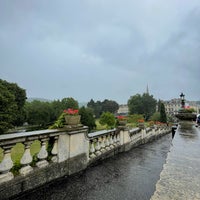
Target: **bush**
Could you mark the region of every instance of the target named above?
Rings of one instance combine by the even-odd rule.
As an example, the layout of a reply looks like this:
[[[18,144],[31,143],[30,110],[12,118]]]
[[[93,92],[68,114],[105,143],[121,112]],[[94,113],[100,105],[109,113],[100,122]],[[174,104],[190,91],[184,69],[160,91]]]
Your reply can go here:
[[[143,115],[139,114],[132,114],[134,115],[130,115],[128,118],[128,123],[136,123],[139,121],[137,120],[144,119]]]
[[[81,123],[86,126],[88,126],[89,130],[89,133],[92,129],[96,128],[96,125],[94,116],[92,110],[89,108],[82,107],[81,109],[80,107],[79,113],[81,116]]]
[[[114,128],[116,121],[115,117],[112,113],[108,112],[104,112],[100,117],[99,123],[102,125],[107,125],[107,129],[110,128]]]

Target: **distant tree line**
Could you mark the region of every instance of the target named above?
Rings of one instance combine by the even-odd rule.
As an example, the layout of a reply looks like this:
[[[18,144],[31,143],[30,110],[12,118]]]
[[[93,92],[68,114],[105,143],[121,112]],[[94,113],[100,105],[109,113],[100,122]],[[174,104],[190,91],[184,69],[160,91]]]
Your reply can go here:
[[[157,100],[153,98],[153,95],[149,95],[148,93],[143,93],[143,95],[137,94],[133,96],[132,95],[128,101],[129,113],[131,115],[135,114],[142,115],[145,120],[146,121],[151,120],[155,121],[159,121],[165,123],[167,122],[167,116],[165,112],[165,107],[161,100],[160,99],[157,103]]]
[[[70,97],[68,98],[64,98],[61,100],[55,100],[51,102],[44,102],[36,100],[35,100],[31,102],[27,102],[25,103],[26,121],[28,124],[35,125],[39,125],[43,127],[45,127],[53,123],[59,116],[63,111],[65,109],[71,108],[76,109],[78,109],[78,102],[72,98]]]
[[[57,120],[62,113],[64,109],[72,108],[75,109],[79,109],[79,114],[81,114],[81,123],[89,127],[90,130],[94,129],[96,125],[95,122],[95,118],[99,118],[102,114],[105,120],[101,120],[102,124],[103,124],[109,115],[108,113],[116,114],[119,107],[118,103],[115,101],[106,99],[103,101],[96,101],[96,102],[92,99],[87,103],[87,107],[83,107],[79,108],[78,101],[77,101],[71,97],[65,98],[61,100],[55,100],[51,102],[46,102],[35,100],[31,102],[26,101],[26,91],[18,86],[16,83],[10,83],[4,80],[0,80],[0,134],[4,133],[10,129],[14,127],[23,125],[24,122],[26,122],[30,125],[36,125],[42,128],[46,128]],[[129,113],[131,115],[135,114],[142,115],[145,120],[155,120],[163,122],[167,122],[167,117],[165,111],[164,104],[160,101],[157,102],[153,97],[147,93],[142,94],[144,95],[137,94],[130,97],[128,101]],[[112,125],[106,124],[110,126]]]
[[[4,133],[4,132],[13,127],[22,125],[25,119],[25,113],[24,106],[26,99],[26,91],[18,86],[18,85],[14,83],[10,83],[4,80],[0,79],[0,134]]]
[[[109,113],[115,114],[119,108],[119,106],[117,102],[112,100],[105,99],[105,100],[101,102],[102,101],[96,101],[96,102],[92,99],[88,102],[87,107],[92,109],[95,116],[95,118],[99,118],[100,117],[102,113],[107,112],[111,112]]]

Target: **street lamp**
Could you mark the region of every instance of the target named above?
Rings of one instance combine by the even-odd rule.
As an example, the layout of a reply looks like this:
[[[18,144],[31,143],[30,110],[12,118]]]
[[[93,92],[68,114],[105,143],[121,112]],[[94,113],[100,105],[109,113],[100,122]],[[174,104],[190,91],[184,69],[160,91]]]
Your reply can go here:
[[[181,107],[184,108],[185,108],[185,99],[184,98],[185,96],[182,92],[180,96],[181,98]]]

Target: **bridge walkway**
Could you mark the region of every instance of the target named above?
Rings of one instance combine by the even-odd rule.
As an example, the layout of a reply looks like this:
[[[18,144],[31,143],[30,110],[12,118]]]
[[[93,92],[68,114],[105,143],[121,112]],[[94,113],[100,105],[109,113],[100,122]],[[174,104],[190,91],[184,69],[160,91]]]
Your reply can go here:
[[[173,144],[167,158],[166,163],[162,172],[161,171],[160,179],[156,186],[156,190],[154,194],[150,200],[161,200],[159,199],[166,200],[200,200],[200,128],[193,127],[193,130],[181,130],[179,126],[172,143]]]

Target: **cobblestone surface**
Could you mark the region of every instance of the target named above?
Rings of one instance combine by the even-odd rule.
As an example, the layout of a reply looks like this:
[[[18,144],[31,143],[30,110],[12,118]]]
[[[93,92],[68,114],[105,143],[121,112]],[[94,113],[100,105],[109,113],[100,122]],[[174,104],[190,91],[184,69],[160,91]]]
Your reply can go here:
[[[169,200],[167,199],[174,200],[200,200],[200,128],[193,127],[192,131],[185,131],[178,129],[176,133],[172,143],[173,145],[170,150],[168,154],[167,160],[163,170],[161,173],[160,178],[156,185],[156,190],[154,194],[151,198],[151,200]]]

